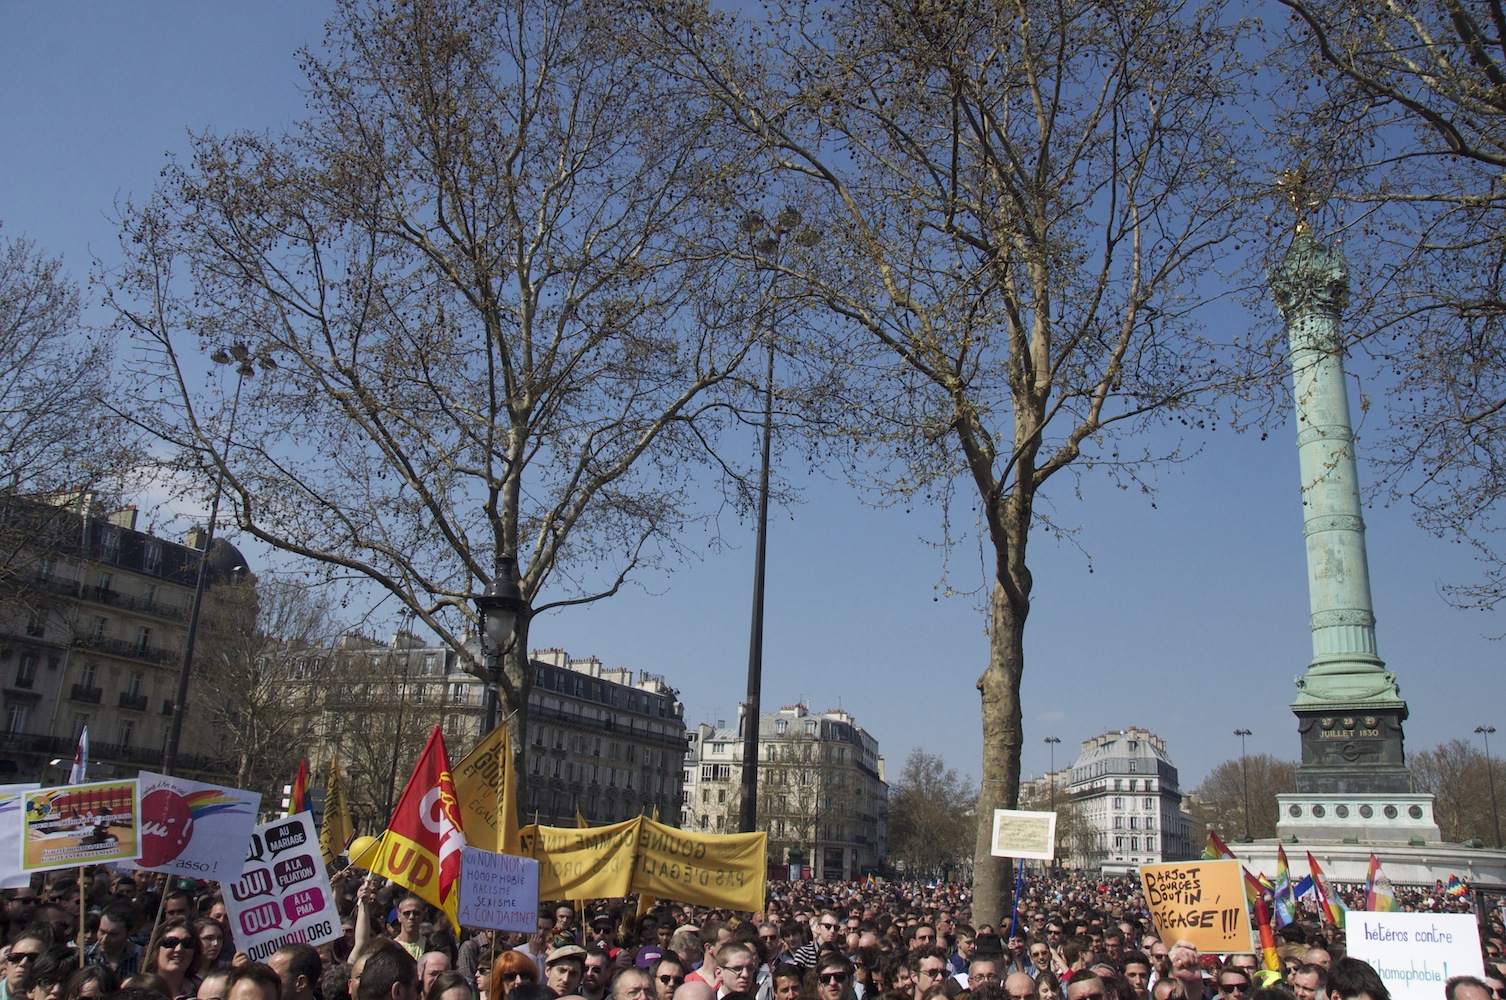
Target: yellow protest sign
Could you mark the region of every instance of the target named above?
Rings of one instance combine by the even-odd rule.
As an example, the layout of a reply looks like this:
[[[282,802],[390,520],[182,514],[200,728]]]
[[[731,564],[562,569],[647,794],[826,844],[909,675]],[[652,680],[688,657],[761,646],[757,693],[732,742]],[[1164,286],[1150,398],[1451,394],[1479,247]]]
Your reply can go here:
[[[642,819],[637,842],[637,857],[632,869],[632,889],[641,893],[693,904],[755,912],[763,907],[765,894],[767,833],[721,835],[697,834],[667,826],[648,819]]]
[[[1201,952],[1255,952],[1244,890],[1244,880],[1240,862],[1231,860],[1199,861],[1142,866],[1140,873],[1147,903],[1160,937],[1165,941],[1188,940]]]
[[[455,765],[453,775],[463,827],[468,845],[493,853],[519,854],[516,793],[507,725],[505,721],[481,740],[474,749]]]
[[[619,897],[628,895],[633,869],[634,852],[640,818],[618,824],[580,829],[550,827],[533,824],[520,829],[520,853],[539,862],[539,895],[541,899],[563,899]]]

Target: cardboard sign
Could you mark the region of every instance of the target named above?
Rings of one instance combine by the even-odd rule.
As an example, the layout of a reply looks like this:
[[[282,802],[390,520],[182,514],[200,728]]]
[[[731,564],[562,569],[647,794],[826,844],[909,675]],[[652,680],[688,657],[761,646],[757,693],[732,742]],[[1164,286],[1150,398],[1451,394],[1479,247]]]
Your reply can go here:
[[[307,811],[260,825],[253,830],[240,880],[229,884],[224,899],[236,944],[254,961],[263,962],[276,948],[289,943],[305,943],[315,946],[342,936],[339,916],[324,865],[312,814]]]
[[[226,882],[241,876],[245,860],[245,846],[250,838],[262,795],[258,793],[142,771],[139,776],[141,795],[141,838],[140,857],[122,866]]]
[[[1348,954],[1369,963],[1377,971],[1394,1000],[1438,1000],[1448,979],[1458,975],[1483,976],[1483,965],[1477,924],[1472,914],[1432,914],[1420,912],[1372,912],[1350,910],[1346,917],[1346,937]]]
[[[1256,952],[1244,892],[1241,862],[1225,860],[1203,861],[1141,866],[1140,873],[1147,903],[1160,937],[1165,941],[1188,940],[1201,952]]]
[[[40,783],[0,784],[0,889],[22,888],[30,885],[30,874],[22,868],[20,863],[23,825],[24,793],[40,789]]]
[[[21,867],[29,872],[101,863],[133,860],[139,853],[139,816],[138,781],[132,779],[60,786],[23,793],[24,826],[22,832]]]
[[[532,933],[536,930],[539,898],[539,863],[533,859],[495,853],[467,846],[462,849],[462,869],[457,918],[463,926]]]
[[[995,809],[990,853],[994,856],[1047,861],[1054,859],[1055,833],[1057,813],[1048,811],[1030,811]]]
[[[637,856],[633,865],[632,888],[641,894],[700,905],[746,911],[762,909],[766,890],[767,834],[700,834],[671,827],[642,817],[636,845]]]

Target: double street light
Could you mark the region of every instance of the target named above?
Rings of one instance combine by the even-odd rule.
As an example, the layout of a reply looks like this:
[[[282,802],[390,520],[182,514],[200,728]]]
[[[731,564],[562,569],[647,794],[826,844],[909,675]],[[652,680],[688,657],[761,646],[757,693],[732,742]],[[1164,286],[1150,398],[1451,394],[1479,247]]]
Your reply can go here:
[[[1474,733],[1482,735],[1484,741],[1491,805],[1496,846],[1496,850],[1502,849],[1502,838],[1499,814],[1497,803],[1493,764],[1489,746],[1489,735],[1495,733],[1495,727],[1486,725],[1475,727]]]
[[[1251,830],[1246,745],[1245,741],[1248,736],[1253,735],[1251,730],[1239,728],[1232,733],[1240,738],[1241,746],[1241,761],[1244,813],[1244,842],[1248,843],[1252,842]]]
[[[194,654],[208,577],[208,563],[215,537],[218,514],[242,389],[246,379],[255,375],[257,370],[272,370],[278,368],[275,360],[265,352],[253,352],[246,344],[238,342],[227,348],[218,348],[209,358],[217,365],[235,367],[237,379],[225,435],[222,460],[217,463],[216,479],[202,552],[199,556],[194,591],[190,608],[170,729],[164,752],[162,772],[167,775],[174,775],[178,758]]]

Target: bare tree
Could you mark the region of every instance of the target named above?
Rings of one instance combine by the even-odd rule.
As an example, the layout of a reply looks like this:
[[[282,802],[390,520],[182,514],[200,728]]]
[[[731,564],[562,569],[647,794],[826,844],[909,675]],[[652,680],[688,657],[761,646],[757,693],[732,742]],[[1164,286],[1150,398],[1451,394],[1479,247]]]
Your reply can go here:
[[[817,264],[785,263],[782,280],[802,285],[836,317],[829,355],[851,377],[844,428],[857,478],[873,484],[873,460],[883,463],[876,489],[887,498],[923,495],[946,505],[949,543],[953,501],[975,517],[983,558],[990,649],[978,682],[985,742],[975,852],[975,920],[994,923],[1009,912],[1010,867],[988,853],[992,811],[1017,803],[1022,733],[1020,691],[1033,579],[1026,553],[1034,531],[1055,529],[1047,501],[1073,495],[1046,489],[1068,470],[1103,469],[1138,490],[1140,463],[1177,457],[1178,447],[1137,447],[1123,440],[1159,421],[1202,424],[1199,401],[1226,379],[1195,325],[1197,307],[1220,292],[1202,281],[1232,249],[1242,222],[1232,190],[1241,161],[1237,113],[1246,72],[1237,53],[1243,27],[1219,5],[980,2],[947,0],[937,3],[771,3],[767,18],[746,21],[691,3],[653,3],[667,60],[724,105],[739,126],[763,143],[781,183],[824,231]]]
[[[197,136],[191,161],[171,164],[154,199],[124,212],[125,267],[112,276],[113,301],[159,392],[131,416],[164,440],[198,488],[222,474],[238,528],[265,543],[379,587],[481,673],[465,634],[477,624],[472,602],[493,574],[493,554],[516,556],[530,614],[610,596],[641,571],[685,552],[696,515],[688,485],[737,386],[732,380],[757,334],[714,242],[719,221],[708,209],[738,170],[736,149],[690,89],[650,69],[624,28],[631,15],[614,1],[344,3],[337,4],[325,52],[306,52],[309,116],[283,135]],[[246,383],[233,436],[214,397],[204,398],[197,350],[238,340],[278,368]],[[522,618],[500,679],[501,714],[518,713],[510,730],[516,756],[526,739],[528,615]]]
[[[1055,866],[1090,868],[1098,867],[1109,855],[1107,839],[1089,820],[1083,807],[1066,788],[1058,788],[1053,804],[1049,785],[1044,789],[1032,785],[1033,792],[1022,792],[1019,809],[1038,811],[1055,810],[1057,817],[1055,831]]]
[[[1489,845],[1495,844],[1490,775],[1486,757],[1479,747],[1460,739],[1453,739],[1430,749],[1408,753],[1408,765],[1417,791],[1435,795],[1435,818],[1445,841],[1458,843],[1475,838]],[[1493,770],[1498,793],[1506,788],[1499,763],[1493,760],[1488,762]]]
[[[908,877],[935,876],[945,865],[958,866],[972,856],[974,836],[977,789],[939,756],[916,747],[908,756],[890,791],[888,833],[890,859],[897,864],[902,863]]]
[[[1502,46],[1506,17],[1497,3],[1469,5],[1451,0],[1385,0],[1372,4],[1333,0],[1281,0],[1293,12],[1291,73],[1319,84],[1290,91],[1302,99],[1281,125],[1297,156],[1310,159],[1317,201],[1329,200],[1324,223],[1349,232],[1358,252],[1348,254],[1362,300],[1348,311],[1354,337],[1380,358],[1395,381],[1375,458],[1388,473],[1391,496],[1410,500],[1424,528],[1473,543],[1482,562],[1482,578],[1446,588],[1452,600],[1471,607],[1492,608],[1506,596],[1506,555],[1497,542],[1499,504],[1506,493],[1506,370],[1506,192],[1499,179],[1506,160],[1506,53]]]
[[[300,758],[310,756],[318,721],[316,690],[303,682],[316,675],[340,630],[322,593],[296,578],[267,574],[217,585],[206,602],[194,663],[192,699],[207,710],[189,714],[189,725],[198,729],[197,744],[217,747],[224,757],[239,761],[235,786],[259,791],[270,801],[281,785],[291,780]],[[322,785],[322,774],[313,776]]]
[[[1249,834],[1256,839],[1275,837],[1279,814],[1276,795],[1296,792],[1297,762],[1278,759],[1268,754],[1252,754],[1243,759],[1227,760],[1215,766],[1192,795],[1191,810],[1194,820],[1202,828],[1190,830],[1192,843],[1199,844],[1205,840],[1208,827],[1215,830],[1225,839],[1244,836],[1246,791],[1249,805]]]

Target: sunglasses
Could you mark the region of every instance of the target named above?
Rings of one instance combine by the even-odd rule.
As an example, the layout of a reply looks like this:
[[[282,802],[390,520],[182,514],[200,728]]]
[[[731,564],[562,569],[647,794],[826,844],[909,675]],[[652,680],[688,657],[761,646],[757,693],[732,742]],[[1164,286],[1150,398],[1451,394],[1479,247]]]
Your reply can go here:
[[[1250,991],[1250,986],[1246,983],[1232,983],[1230,984],[1219,984],[1218,988],[1219,992],[1224,994],[1245,993]]]
[[[846,982],[848,977],[845,973],[837,972],[820,974],[818,978],[821,982],[834,984]]]
[[[668,985],[679,985],[685,983],[685,976],[665,975],[661,975],[657,977],[659,982]]]
[[[521,971],[516,971],[503,976],[504,980],[531,981],[533,977],[526,973]]]
[[[176,937],[168,937],[162,939],[159,943],[159,948],[166,950],[184,949],[191,948],[194,943],[194,939],[190,938]]]
[[[8,956],[8,961],[19,963],[30,961],[36,958],[39,953],[29,952],[11,952]]]

